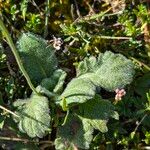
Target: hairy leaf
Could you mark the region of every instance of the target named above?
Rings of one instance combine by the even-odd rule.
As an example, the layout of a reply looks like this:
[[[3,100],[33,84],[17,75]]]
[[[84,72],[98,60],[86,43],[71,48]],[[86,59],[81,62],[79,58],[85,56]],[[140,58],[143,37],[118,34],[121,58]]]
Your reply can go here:
[[[134,67],[133,63],[122,55],[120,54],[115,54],[109,51],[108,51],[103,54],[100,54],[98,58],[96,59],[95,57],[85,58],[79,65],[77,69],[77,77],[71,80],[62,94],[60,98],[61,99],[66,98],[66,101],[67,105],[73,103],[81,103],[85,102],[90,99],[92,99],[100,88],[101,87],[109,91],[114,91],[119,88],[119,89],[123,88],[128,84],[130,84],[133,78],[134,72]],[[60,104],[62,105],[62,101]]]
[[[96,73],[99,77],[100,86],[104,88],[109,91],[114,91],[118,88],[124,88],[124,87],[132,82],[134,73],[134,66],[131,60],[128,59],[123,56],[124,55],[118,54],[112,54],[114,53],[107,51],[109,52],[104,53],[102,57],[102,64],[98,70],[97,69]]]
[[[83,103],[87,101],[89,99],[93,98],[95,96],[96,88],[93,83],[89,80],[82,78],[75,78],[67,85],[67,89],[65,89],[65,90],[61,96],[63,99],[63,97],[67,99],[67,104],[74,103]]]
[[[111,117],[116,119],[120,118],[118,117],[118,113],[114,111],[114,106],[109,102],[111,101],[105,100],[104,100],[98,96],[95,97],[95,98],[91,100],[86,102],[86,103],[80,105],[80,112],[79,116],[81,116],[81,117],[85,122],[89,123],[92,127],[101,131],[102,132],[106,132],[108,131],[107,127],[107,123],[110,117],[111,119]]]
[[[22,60],[23,64],[29,75],[31,79],[34,83],[40,83],[42,79],[50,77],[53,72],[57,67],[57,60],[54,54],[54,49],[49,45],[47,45],[46,41],[40,37],[36,35],[29,33],[23,33],[17,43],[18,50]]]
[[[34,94],[32,94],[30,98],[23,100],[16,100],[18,101],[14,102],[14,106],[17,107],[17,113],[20,117],[16,119],[16,122],[17,120],[20,131],[21,131],[28,134],[31,137],[38,137],[42,138],[45,135],[46,131],[49,131],[50,123],[50,112],[48,104],[48,102],[47,98],[43,96],[39,96]]]
[[[61,93],[63,88],[64,81],[66,77],[67,73],[66,75],[66,72],[60,69],[57,70],[48,78],[43,79],[41,83],[41,86],[46,88],[48,90],[55,93]]]
[[[89,149],[89,144],[90,144],[93,137],[92,135],[93,131],[93,129],[90,125],[85,122],[83,122],[76,116],[70,115],[67,120],[66,124],[58,129],[57,138],[55,141],[55,147],[57,150],[66,149],[68,150],[70,148],[76,147],[84,149]]]

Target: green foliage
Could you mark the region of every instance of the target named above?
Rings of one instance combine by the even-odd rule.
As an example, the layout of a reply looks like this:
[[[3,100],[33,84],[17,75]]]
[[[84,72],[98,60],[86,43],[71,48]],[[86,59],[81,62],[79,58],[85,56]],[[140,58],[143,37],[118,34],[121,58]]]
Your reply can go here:
[[[27,29],[25,30],[36,32],[34,33],[39,33],[43,30],[41,30],[41,26],[42,22],[41,24],[41,19],[39,14],[34,14],[30,13],[28,16],[27,22],[25,28]],[[21,13],[26,13],[24,11],[25,11],[24,9],[23,12]]]
[[[87,58],[79,64],[78,68],[77,69],[77,77],[75,78],[69,83],[64,91],[61,96],[62,99],[65,98],[67,103],[67,105],[73,103],[82,103],[87,101],[88,100],[93,98],[97,92],[97,89],[101,87],[109,91],[115,91],[116,89],[120,89],[131,83],[133,79],[134,71],[134,66],[131,61],[127,59],[123,56],[119,54],[114,54],[108,51],[103,54],[100,54],[97,60],[93,56],[88,59]],[[80,85],[80,89],[79,87],[78,85]]]
[[[40,1],[30,0],[22,0],[18,1],[10,0],[0,0],[0,15],[14,41],[18,40],[17,47],[22,63],[29,75],[39,95],[32,92],[20,72],[5,39],[1,33],[0,34],[0,59],[0,106],[1,110],[0,125],[1,130],[0,135],[0,146],[4,149],[53,149],[64,150],[87,149],[91,150],[106,149],[146,149],[150,142],[150,94],[149,90],[150,52],[150,37],[149,30],[150,20],[149,7],[147,1],[127,0],[112,0],[93,1],[89,0],[85,1],[53,0]],[[115,92],[116,88],[125,88],[127,94],[119,101],[115,100]],[[58,50],[54,50],[53,46],[59,45],[57,38],[61,38],[62,44]],[[41,37],[46,34],[46,40]],[[41,36],[34,35],[38,32]],[[20,117],[13,117],[13,121],[11,115]],[[54,51],[55,51],[58,61],[55,56]],[[49,135],[45,136],[50,131]],[[21,32],[23,34],[20,38]],[[135,75],[133,79],[134,71]]]
[[[134,71],[134,66],[131,60],[127,59],[122,55],[118,54],[114,54],[111,52],[106,52],[102,57],[102,63],[100,67],[101,68],[97,70],[96,73],[99,77],[99,79],[101,87],[102,87],[109,91],[113,91],[117,89],[118,88],[120,89],[125,87],[127,85],[131,83],[133,79]]]
[[[124,30],[125,35],[129,36],[133,36],[134,37],[140,34],[141,32],[140,28],[139,28],[138,24],[135,24],[135,18],[131,11],[129,10],[125,10],[127,11],[123,11],[125,12],[119,16],[118,21],[120,23],[123,25],[125,29]]]
[[[93,128],[98,130],[102,132],[107,132],[108,130],[107,126],[106,125],[107,123],[109,118],[111,117],[117,119],[119,119],[118,113],[114,111],[114,106],[109,102],[111,101],[105,100],[104,100],[100,97],[98,96],[93,99],[85,103],[80,105],[80,112],[79,116],[81,116],[85,123],[90,124]]]
[[[78,116],[70,115],[67,120],[66,124],[63,126],[58,128],[57,139],[55,141],[55,147],[57,150],[66,149],[68,149],[67,150],[72,148],[73,150],[73,147],[76,147],[84,149],[88,149],[93,137],[92,135],[93,133],[93,128],[83,120],[83,122],[80,118],[76,117]]]
[[[12,20],[16,20],[16,16],[19,12],[18,8],[17,10],[17,5],[15,4],[11,6],[10,13],[12,17]]]
[[[61,99],[65,98],[67,103],[67,105],[68,105],[72,103],[83,103],[90,99],[91,99],[95,96],[96,90],[96,86],[91,82],[93,81],[88,80],[85,78],[75,78],[71,80],[68,84],[66,88],[62,94],[61,97]],[[62,100],[61,102],[63,102]],[[62,103],[61,104],[62,106]]]
[[[66,73],[66,72],[60,69],[59,69],[55,71],[54,72],[50,77],[51,78],[46,78],[42,80],[41,85],[41,86],[46,88],[48,90],[54,93],[61,94],[61,93],[63,89],[64,80],[65,80],[67,74]]]
[[[29,0],[22,0],[21,7],[22,15],[24,20],[25,20],[27,9]]]
[[[29,75],[31,79],[34,83],[39,84],[42,80],[42,79],[50,77],[53,72],[57,67],[57,60],[54,54],[54,49],[49,45],[47,45],[46,41],[38,36],[34,35],[30,33],[23,33],[23,34],[19,39],[17,43],[19,53],[21,57],[23,64]]]
[[[137,79],[136,84],[136,92],[142,97],[146,98],[145,92],[146,93],[148,93],[150,85],[150,73],[148,73],[146,74],[140,78]]]
[[[48,100],[46,97],[42,96],[40,96],[32,94],[30,98],[22,100],[19,100],[15,101],[13,105],[16,107],[17,107],[17,111],[16,111],[19,116],[19,118],[15,118],[16,122],[20,123],[18,124],[19,130],[23,132],[28,134],[31,137],[42,137],[45,135],[46,131],[49,131],[50,125],[50,112],[49,107]]]
[[[147,9],[145,5],[141,4],[136,7],[138,8],[134,10],[134,14],[135,13],[137,17],[140,17],[138,18],[142,21],[141,22],[143,26],[145,23],[150,23],[149,14]]]

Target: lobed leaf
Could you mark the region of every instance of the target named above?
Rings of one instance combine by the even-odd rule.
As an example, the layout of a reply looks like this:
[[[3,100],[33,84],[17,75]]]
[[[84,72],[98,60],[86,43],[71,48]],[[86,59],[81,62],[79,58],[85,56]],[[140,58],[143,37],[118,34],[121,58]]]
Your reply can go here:
[[[101,97],[97,96],[95,98],[91,100],[86,102],[86,103],[80,105],[79,108],[80,106],[80,111],[79,115],[86,123],[90,124],[93,128],[98,130],[102,132],[103,132],[103,133],[108,131],[107,127],[107,123],[109,119],[110,118],[119,119],[119,116],[117,112],[115,110],[114,112],[114,107],[111,103],[111,102],[107,100],[103,100]]]
[[[92,99],[99,90],[101,87],[109,91],[115,91],[116,89],[120,89],[131,83],[133,78],[134,72],[134,66],[131,60],[129,60],[122,55],[120,54],[115,54],[109,51],[108,51],[103,54],[100,54],[98,58],[97,59],[94,57],[86,58],[80,63],[79,64],[77,70],[77,77],[71,80],[62,94],[60,98],[61,99],[66,98],[66,102],[68,106],[69,104],[73,103],[83,103],[90,99]],[[62,105],[62,102],[59,103]]]

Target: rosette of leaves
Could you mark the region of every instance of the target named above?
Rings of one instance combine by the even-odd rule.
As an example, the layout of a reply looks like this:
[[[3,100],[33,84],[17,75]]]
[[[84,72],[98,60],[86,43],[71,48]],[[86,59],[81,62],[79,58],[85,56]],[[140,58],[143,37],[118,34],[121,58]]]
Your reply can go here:
[[[77,68],[77,77],[71,80],[62,94],[60,98],[61,99],[63,99],[60,103],[63,107],[63,101],[65,98],[66,105],[68,105],[76,103],[83,103],[90,99],[94,98],[95,94],[99,91],[101,87],[108,91],[114,91],[117,89],[121,89],[132,82],[134,74],[134,66],[131,60],[127,59],[127,58],[120,54],[115,54],[107,50],[104,54],[100,54],[97,58],[94,57],[86,58],[81,62],[79,64]]]
[[[42,80],[42,79],[50,77],[56,69],[57,67],[57,60],[54,53],[54,49],[51,45],[47,45],[47,44],[46,40],[45,40],[39,36],[35,35],[31,33],[23,33],[21,37],[19,39],[17,43],[17,48],[21,57],[22,62],[28,74],[34,84],[38,85]]]

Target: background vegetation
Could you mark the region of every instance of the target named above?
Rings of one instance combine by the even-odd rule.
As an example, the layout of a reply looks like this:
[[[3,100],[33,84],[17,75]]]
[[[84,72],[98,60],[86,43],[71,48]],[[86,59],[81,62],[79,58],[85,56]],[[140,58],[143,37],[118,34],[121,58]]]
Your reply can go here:
[[[150,21],[150,2],[147,0],[110,0],[47,0],[43,1],[37,0],[0,0],[0,16],[14,41],[15,43],[23,32],[32,32],[40,35],[47,40],[47,44],[52,44],[56,49],[56,55],[58,59],[58,65],[67,72],[67,78],[64,87],[75,75],[75,66],[87,56],[97,56],[101,53],[109,50],[115,53],[120,53],[132,60],[136,67],[136,72],[133,83],[126,89],[127,94],[118,102],[114,105],[120,116],[120,120],[112,120],[108,125],[109,129],[107,133],[102,133],[98,131],[94,131],[94,138],[90,146],[90,150],[97,149],[146,149],[147,146],[150,150],[150,90]],[[25,80],[18,67],[14,57],[3,35],[1,33],[0,40],[1,44],[0,49],[0,105],[13,111],[14,109],[12,104],[15,100],[27,97],[31,94],[31,90]],[[17,126],[13,121],[9,112],[2,107],[1,107],[0,126],[0,144],[3,149],[54,149],[54,140],[56,136],[56,128],[54,123],[52,133],[40,139],[38,138],[31,139],[26,134],[20,133]],[[102,90],[102,98],[111,98],[112,102],[114,101],[115,93]]]

